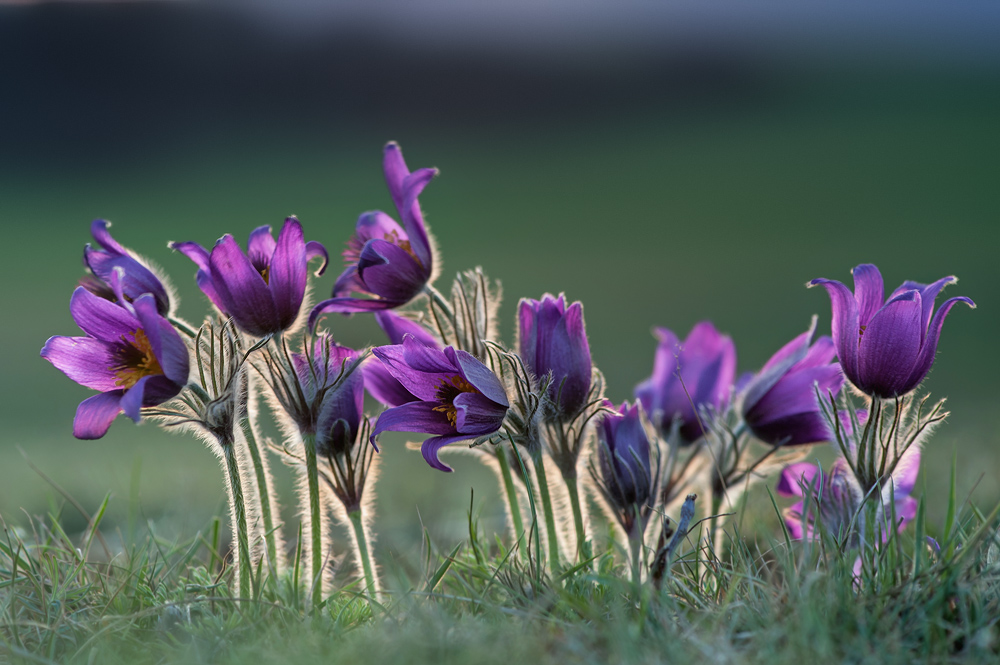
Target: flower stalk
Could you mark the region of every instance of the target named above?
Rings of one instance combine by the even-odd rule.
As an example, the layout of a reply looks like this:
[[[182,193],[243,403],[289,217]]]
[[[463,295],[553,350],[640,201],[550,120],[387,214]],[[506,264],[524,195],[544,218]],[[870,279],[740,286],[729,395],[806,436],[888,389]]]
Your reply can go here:
[[[284,551],[284,543],[280,541],[280,532],[274,521],[272,509],[272,504],[276,509],[277,505],[274,499],[273,484],[266,458],[261,452],[254,429],[252,420],[248,414],[244,414],[240,421],[240,427],[247,445],[257,484],[258,492],[259,507],[263,525],[266,554],[271,570],[276,574],[281,574],[285,568]]]
[[[561,566],[558,537],[553,505],[548,483],[543,457],[540,451],[533,458],[539,494],[543,509],[548,543],[548,552],[550,563],[550,570],[554,573],[561,570]]]
[[[510,513],[515,542],[520,541],[524,534],[524,526],[517,491],[506,453],[501,443],[496,444],[496,456],[501,472],[506,497]]]
[[[232,437],[223,436],[219,438],[219,444],[222,449],[229,482],[228,489],[234,533],[236,544],[237,573],[239,581],[239,597],[244,600],[252,598],[255,591],[252,585],[252,568],[245,503],[238,459],[236,453],[235,442]]]
[[[358,509],[349,513],[348,517],[351,524],[355,540],[357,561],[363,572],[366,592],[370,598],[377,600],[380,591],[372,559],[369,535],[366,528],[360,506]]]

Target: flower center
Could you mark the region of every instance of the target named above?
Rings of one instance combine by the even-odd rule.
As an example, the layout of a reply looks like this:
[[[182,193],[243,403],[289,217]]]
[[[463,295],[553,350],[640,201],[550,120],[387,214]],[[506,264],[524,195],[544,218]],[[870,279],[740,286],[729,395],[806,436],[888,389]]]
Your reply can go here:
[[[119,364],[109,368],[117,378],[115,385],[126,389],[132,388],[142,377],[154,375],[163,375],[163,370],[153,352],[151,345],[144,331],[140,329],[131,334],[131,338],[127,335],[120,336],[123,343],[118,350]]]
[[[269,284],[269,267],[265,266],[265,267],[258,269],[258,271],[266,284]]]
[[[479,391],[466,380],[457,374],[446,379],[443,379],[437,391],[436,396],[442,403],[431,410],[437,412],[444,413],[449,423],[452,427],[456,427],[457,423],[457,409],[454,405],[454,399],[459,395],[463,393],[478,393]]]

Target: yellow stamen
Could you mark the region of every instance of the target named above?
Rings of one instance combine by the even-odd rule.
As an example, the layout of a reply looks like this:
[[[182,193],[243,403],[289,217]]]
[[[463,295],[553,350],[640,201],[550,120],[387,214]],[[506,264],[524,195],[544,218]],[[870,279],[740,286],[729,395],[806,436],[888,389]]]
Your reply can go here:
[[[160,375],[164,373],[154,353],[148,338],[143,330],[139,329],[132,333],[131,338],[127,335],[120,336],[127,348],[122,349],[120,364],[109,368],[117,378],[115,385],[126,389],[132,388],[144,376]]]
[[[444,413],[451,427],[457,427],[457,409],[454,405],[454,399],[459,395],[463,393],[477,393],[479,392],[475,387],[462,377],[458,375],[454,375],[450,377],[442,380],[437,392],[437,397],[442,403],[432,409],[434,412]]]

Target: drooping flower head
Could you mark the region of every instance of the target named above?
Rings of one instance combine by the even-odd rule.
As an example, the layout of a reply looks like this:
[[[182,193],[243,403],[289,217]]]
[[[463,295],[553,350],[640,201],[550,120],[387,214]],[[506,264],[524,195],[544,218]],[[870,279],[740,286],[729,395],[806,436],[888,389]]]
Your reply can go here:
[[[96,295],[114,302],[117,298],[111,286],[112,279],[116,268],[122,269],[121,290],[126,300],[130,302],[147,293],[153,296],[158,313],[163,316],[168,316],[171,309],[171,298],[163,278],[155,274],[144,261],[140,259],[131,251],[121,245],[113,238],[108,230],[112,223],[102,219],[95,219],[91,224],[91,233],[99,248],[95,248],[88,243],[84,251],[84,264],[92,274],[81,280],[80,285]]]
[[[195,242],[173,242],[168,245],[191,259],[199,268],[196,279],[200,288],[223,314],[232,317],[241,330],[258,337],[280,333],[295,324],[304,298],[307,280],[307,263],[313,258],[322,256],[323,262],[315,275],[322,275],[327,263],[327,251],[316,241],[305,242],[300,222],[293,216],[285,220],[276,243],[272,235],[270,226],[260,226],[250,234],[247,253],[243,251],[231,235],[227,234],[217,241],[211,252]]]
[[[934,313],[936,296],[946,286],[958,280],[951,275],[928,285],[906,281],[885,300],[882,276],[876,266],[864,263],[853,269],[855,288],[854,294],[840,281],[825,279],[813,279],[808,286],[822,285],[830,295],[832,307],[832,335],[844,374],[862,393],[881,398],[890,398],[903,395],[915,389],[927,375],[933,363],[944,319],[956,303],[963,302],[974,308],[976,304],[966,296],[947,299]]]
[[[704,434],[698,414],[703,407],[720,408],[728,398],[734,381],[736,366],[736,350],[731,338],[719,333],[711,322],[705,321],[695,325],[682,344],[673,332],[665,328],[656,328],[655,333],[660,340],[656,352],[652,376],[635,388],[635,395],[661,434],[668,435],[675,420],[681,420],[680,435],[685,442],[694,442]]]
[[[654,472],[651,466],[650,443],[639,413],[639,405],[626,402],[616,408],[608,401],[607,406],[618,412],[605,414],[598,428],[598,444],[596,452],[599,471],[598,485],[606,499],[613,507],[624,528],[629,531],[639,509],[640,515],[654,492]]]
[[[532,372],[541,379],[551,372],[552,380],[548,387],[548,397],[562,415],[573,416],[587,403],[591,385],[592,362],[584,322],[582,304],[576,301],[567,307],[565,296],[561,293],[558,298],[546,293],[540,301],[525,298],[520,301],[518,311],[520,356]]]
[[[120,268],[112,276],[112,286],[121,299],[118,305],[79,286],[71,297],[70,309],[74,320],[87,336],[83,337],[52,336],[41,350],[41,355],[76,382],[101,393],[84,400],[78,407],[74,421],[74,436],[81,439],[98,439],[105,434],[116,416],[122,412],[138,423],[141,418],[141,408],[158,405],[177,395],[188,381],[189,357],[186,346],[170,323],[158,313],[154,296],[146,293],[129,303],[123,299],[122,283],[124,279]]]
[[[845,379],[838,363],[832,362],[836,352],[831,338],[822,336],[812,343],[816,322],[815,317],[809,330],[793,339],[772,356],[747,386],[743,397],[742,410],[743,419],[757,438],[773,445],[800,445],[830,440],[832,435],[817,404],[816,385],[822,396],[839,393]]]
[[[422,454],[431,467],[444,471],[452,470],[438,459],[438,451],[446,444],[488,436],[499,430],[508,411],[509,402],[502,383],[491,370],[469,353],[449,347],[442,350],[426,347],[410,335],[405,335],[402,344],[378,347],[372,350],[395,378],[419,400],[388,409],[380,415],[372,435],[372,442],[383,431],[417,432],[435,435],[422,443]]]
[[[355,350],[336,344],[327,334],[320,334],[312,341],[312,359],[305,353],[292,353],[291,357],[307,404],[311,404],[315,426],[317,452],[321,457],[342,455],[354,445],[363,418],[364,378],[361,371],[350,371],[352,362],[359,356]]]
[[[784,512],[786,526],[793,539],[813,539],[816,535],[816,523],[822,523],[827,533],[839,538],[847,536],[856,544],[860,527],[859,512],[865,495],[844,459],[838,458],[827,472],[817,465],[803,462],[789,465],[781,473],[776,489],[777,495],[802,499]],[[919,448],[911,448],[900,463],[871,500],[879,501],[876,529],[882,543],[887,542],[893,531],[901,532],[916,515],[918,500],[911,496],[919,473],[920,453]],[[896,527],[889,527],[894,512]]]
[[[366,388],[373,397],[383,404],[392,407],[419,400],[400,383],[377,357],[371,356],[362,367]],[[405,336],[410,335],[415,341],[429,348],[440,349],[440,345],[433,335],[416,322],[387,310],[374,313],[376,320],[387,336],[391,344],[396,345],[402,344]]]
[[[333,288],[332,298],[318,304],[310,314],[309,326],[312,330],[322,314],[330,312],[348,313],[391,309],[403,305],[419,294],[433,275],[434,259],[432,246],[417,198],[438,171],[427,167],[410,173],[397,143],[389,143],[384,150],[383,168],[387,185],[400,217],[402,226],[384,212],[376,211],[363,213],[357,223],[355,236],[350,239],[343,253],[346,267]],[[368,296],[361,298],[350,296],[355,292]]]

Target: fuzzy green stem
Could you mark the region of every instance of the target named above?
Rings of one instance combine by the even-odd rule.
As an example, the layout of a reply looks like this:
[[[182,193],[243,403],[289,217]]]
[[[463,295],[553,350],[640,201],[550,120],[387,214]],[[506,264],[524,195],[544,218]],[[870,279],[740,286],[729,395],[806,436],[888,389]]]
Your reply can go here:
[[[317,460],[314,433],[307,433],[302,435],[308,488],[310,527],[310,554],[311,568],[310,587],[315,585],[316,591],[312,597],[314,606],[318,606],[321,601],[323,556],[322,545],[322,533],[323,529],[320,503]]]
[[[237,553],[239,584],[239,598],[244,599],[252,598],[252,566],[250,558],[249,544],[245,506],[239,467],[233,441],[220,442],[224,453],[235,520],[233,527],[237,548]]]
[[[363,521],[361,509],[349,513],[349,518],[353,528],[357,549],[357,556],[364,575],[366,591],[371,599],[377,599],[379,591],[372,561],[368,537]]]
[[[259,500],[264,532],[265,544],[271,569],[277,574],[281,573],[283,549],[279,549],[278,540],[279,535],[273,521],[271,503],[271,480],[264,465],[251,420],[249,416],[244,416],[239,423],[245,438],[254,469],[258,490],[257,494]]]
[[[643,544],[642,537],[641,521],[637,519],[628,535],[629,545],[631,552],[631,566],[632,582],[636,589],[639,589],[641,582],[641,569]]]
[[[554,573],[561,569],[557,532],[552,501],[548,486],[543,457],[539,453],[534,460],[540,496],[545,517],[548,540],[548,547],[550,563],[550,570]]]
[[[578,492],[577,478],[564,475],[564,479],[567,487],[570,503],[572,509],[576,536],[576,551],[578,558],[583,551],[586,538],[586,534],[579,491]]]
[[[517,492],[505,451],[501,444],[496,447],[496,454],[501,471],[505,491],[510,511],[516,541],[523,537],[524,533],[524,527]]]

